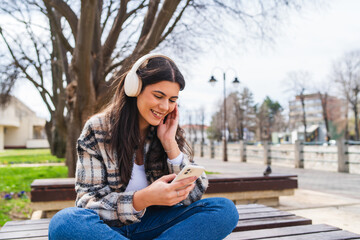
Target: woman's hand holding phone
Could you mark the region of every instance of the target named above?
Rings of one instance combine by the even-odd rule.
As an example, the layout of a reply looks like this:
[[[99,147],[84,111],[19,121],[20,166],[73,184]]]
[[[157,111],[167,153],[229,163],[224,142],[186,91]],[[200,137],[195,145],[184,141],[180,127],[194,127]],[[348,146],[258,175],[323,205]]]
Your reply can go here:
[[[149,206],[155,205],[172,206],[186,199],[188,195],[193,189],[195,186],[194,182],[198,177],[189,177],[178,181],[170,182],[176,178],[176,174],[169,174],[171,175],[166,175],[160,178],[147,187],[134,193],[133,206],[135,210],[139,211],[144,209]]]

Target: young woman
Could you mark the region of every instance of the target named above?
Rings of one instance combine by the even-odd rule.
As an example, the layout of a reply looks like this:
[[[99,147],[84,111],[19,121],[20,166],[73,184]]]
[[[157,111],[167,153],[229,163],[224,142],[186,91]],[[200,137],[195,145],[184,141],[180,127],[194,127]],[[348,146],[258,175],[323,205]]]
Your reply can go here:
[[[192,163],[192,152],[184,138],[182,129],[178,125],[179,116],[177,102],[179,91],[185,88],[184,78],[172,60],[165,56],[156,54],[148,54],[139,59],[128,72],[121,77],[111,104],[103,111],[90,118],[86,123],[77,144],[78,158],[76,174],[76,207],[62,210],[52,218],[49,228],[49,240],[60,239],[114,239],[222,239],[230,233],[238,222],[238,214],[233,202],[224,198],[211,198],[200,200],[208,185],[208,181],[205,174],[197,179],[192,177],[176,182],[171,182],[184,166]]]

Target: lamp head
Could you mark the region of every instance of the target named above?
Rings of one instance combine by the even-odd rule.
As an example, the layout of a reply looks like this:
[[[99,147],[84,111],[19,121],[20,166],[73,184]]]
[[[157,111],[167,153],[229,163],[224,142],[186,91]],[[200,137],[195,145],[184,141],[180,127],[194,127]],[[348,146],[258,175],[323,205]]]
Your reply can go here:
[[[236,88],[237,87],[240,85],[240,82],[236,76],[233,82],[233,84]]]
[[[210,81],[209,79],[209,83],[213,86],[215,86],[215,83],[218,81],[213,77],[215,76],[211,76]]]

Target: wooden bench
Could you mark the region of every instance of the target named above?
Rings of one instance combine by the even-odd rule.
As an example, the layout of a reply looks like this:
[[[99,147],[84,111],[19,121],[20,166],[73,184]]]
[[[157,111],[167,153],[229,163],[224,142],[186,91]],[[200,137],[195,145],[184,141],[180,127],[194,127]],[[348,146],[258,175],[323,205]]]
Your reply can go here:
[[[209,186],[203,198],[212,197],[225,197],[230,199],[236,204],[246,204],[255,203],[264,204],[270,206],[278,206],[280,196],[294,195],[293,194],[298,185],[297,176],[295,175],[274,175],[266,177],[261,176],[249,177],[218,177],[210,175],[209,178]],[[35,179],[31,185],[31,207],[35,210],[32,219],[38,219],[44,217],[50,217],[58,210],[68,207],[73,207],[76,196],[74,189],[75,178],[65,178],[63,179]]]
[[[279,206],[279,197],[293,195],[295,190],[298,186],[297,175],[282,175],[278,174],[265,177],[263,176],[237,177],[216,177],[216,175],[209,175],[209,186],[204,195],[204,198],[211,197],[225,197],[231,200],[236,204],[249,204],[254,203],[263,204],[269,206]]]
[[[297,216],[293,214],[262,205],[256,204],[250,204],[248,205],[238,205],[237,207],[239,214],[239,223],[232,233],[226,239],[232,240],[237,239],[284,239],[288,240],[297,239],[330,239],[360,239],[360,235],[345,231],[338,228],[323,224],[315,225],[311,225],[311,220]],[[11,221],[6,223],[0,231],[0,240],[17,240],[23,239],[34,240],[43,240],[48,239],[48,226],[51,219],[41,219],[37,220]]]

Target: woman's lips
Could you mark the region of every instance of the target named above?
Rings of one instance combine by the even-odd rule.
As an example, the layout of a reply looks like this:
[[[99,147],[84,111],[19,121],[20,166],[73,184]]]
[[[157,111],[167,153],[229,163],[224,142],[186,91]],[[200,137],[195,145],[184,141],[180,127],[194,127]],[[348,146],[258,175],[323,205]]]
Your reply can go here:
[[[165,114],[163,114],[151,109],[151,111],[154,117],[158,119],[162,119],[164,115]]]

